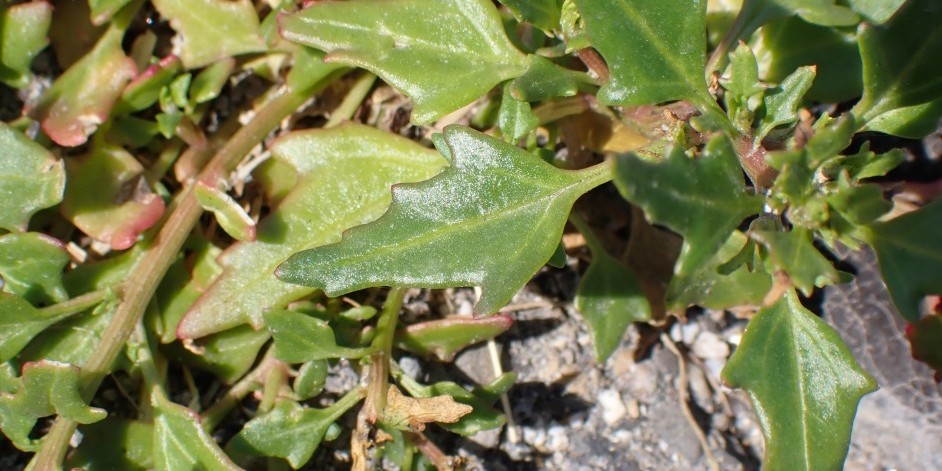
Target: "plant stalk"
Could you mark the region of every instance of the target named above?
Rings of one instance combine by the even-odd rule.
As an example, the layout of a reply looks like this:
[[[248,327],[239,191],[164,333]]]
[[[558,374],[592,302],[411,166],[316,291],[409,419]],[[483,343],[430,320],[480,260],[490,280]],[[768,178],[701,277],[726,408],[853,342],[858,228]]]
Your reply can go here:
[[[406,289],[399,287],[393,287],[390,291],[385,302],[382,312],[377,322],[376,333],[372,345],[374,352],[371,357],[367,395],[364,407],[367,417],[371,423],[375,423],[385,408],[391,357],[394,335],[399,315]]]

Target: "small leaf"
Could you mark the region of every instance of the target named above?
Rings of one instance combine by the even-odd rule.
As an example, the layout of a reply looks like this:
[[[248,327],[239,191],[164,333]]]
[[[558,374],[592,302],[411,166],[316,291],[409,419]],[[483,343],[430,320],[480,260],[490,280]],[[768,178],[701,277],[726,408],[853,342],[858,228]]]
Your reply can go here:
[[[426,149],[407,139],[361,125],[347,124],[330,129],[295,132],[279,139],[271,148],[275,158],[292,166],[298,175],[280,175],[279,180],[291,183],[292,191],[279,204],[273,213],[259,223],[256,242],[233,244],[219,259],[225,271],[190,310],[177,329],[180,338],[196,338],[248,322],[256,328],[262,328],[262,314],[311,293],[313,289],[281,282],[273,274],[274,269],[294,252],[338,241],[343,230],[378,218],[387,208],[391,199],[390,187],[396,183],[422,181],[438,173],[446,163],[434,150]]]
[[[557,0],[500,0],[513,14],[518,20],[528,22],[546,32],[550,32],[559,29],[560,13],[560,2]]]
[[[102,421],[78,428],[83,438],[78,448],[68,455],[65,464],[66,469],[82,469],[86,471],[120,470],[125,471],[146,471],[153,468],[153,425],[145,422],[110,417]]]
[[[107,414],[103,409],[89,407],[81,396],[80,368],[72,365],[44,360],[44,361],[26,363],[23,367],[19,387],[14,394],[0,394],[0,409],[5,413],[19,414],[36,419],[56,414],[79,423],[93,423],[104,419]]]
[[[769,90],[764,97],[764,114],[761,118],[755,140],[759,142],[771,131],[778,126],[794,123],[798,120],[798,109],[805,95],[812,86],[816,72],[816,66],[800,67],[793,73],[784,79],[780,85]]]
[[[925,363],[935,370],[935,375],[937,382],[942,375],[942,340],[942,315],[934,314],[925,317],[914,323],[907,325],[906,330],[906,336],[911,345],[912,355],[913,358]]]
[[[528,102],[518,100],[511,95],[510,90],[510,84],[504,85],[504,90],[498,115],[498,125],[505,139],[509,142],[516,143],[535,129],[538,123],[538,118],[534,115]]]
[[[13,359],[19,351],[25,347],[31,339],[49,326],[70,315],[70,314],[49,315],[35,308],[22,298],[6,293],[0,292],[0,363]]]
[[[720,78],[720,82],[726,91],[725,100],[727,107],[727,113],[731,120],[744,135],[750,133],[755,112],[761,102],[762,95],[765,91],[766,87],[759,82],[758,67],[755,56],[750,48],[745,43],[741,42],[730,56],[730,62],[727,75]]]
[[[585,24],[586,31],[593,45],[607,61],[611,75],[609,81],[603,85],[598,94],[600,102],[611,105],[648,105],[677,100],[691,101],[704,112],[718,107],[707,89],[704,72],[706,44],[705,25],[707,0],[576,0],[576,4]]]
[[[848,3],[853,10],[873,23],[878,24],[884,23],[892,17],[904,4],[908,0],[848,0]]]
[[[452,165],[436,178],[422,183],[400,185],[394,188],[392,206],[382,218],[370,224],[350,229],[341,243],[298,253],[279,266],[275,274],[284,281],[322,288],[332,297],[371,286],[408,286],[438,288],[461,286],[482,286],[483,293],[476,308],[481,313],[493,313],[506,303],[551,256],[558,245],[567,216],[576,198],[609,179],[609,167],[604,164],[579,171],[561,170],[512,145],[469,129],[454,125],[445,128],[444,137],[450,150]]]
[[[415,101],[412,120],[416,124],[427,124],[476,100],[500,82],[522,75],[527,67],[525,55],[516,50],[505,34],[497,9],[488,0],[444,0],[433,2],[422,0],[358,0],[350,2],[316,2],[298,13],[282,17],[281,32],[286,39],[329,52],[326,60],[368,69]]]
[[[181,70],[181,62],[176,56],[170,55],[160,60],[160,62],[149,66],[135,77],[124,89],[114,109],[114,114],[123,114],[140,111],[149,108],[158,101],[162,89],[170,84]]]
[[[223,1],[219,0],[153,0],[153,4],[163,17],[169,19],[171,26],[182,38],[180,55],[184,65],[188,69],[198,68],[229,57],[246,53],[261,52],[266,49],[264,42],[258,33],[259,25],[258,17],[252,3],[246,0]]]
[[[134,245],[139,234],[159,221],[164,212],[165,206],[163,200],[149,189],[143,179],[143,167],[134,157],[119,147],[95,147],[88,155],[69,161],[67,168],[69,177],[61,210],[63,215],[85,233],[100,241],[109,243],[114,250],[124,250]]]
[[[456,354],[468,346],[487,340],[492,339],[505,332],[512,326],[513,320],[507,315],[496,315],[485,318],[474,318],[462,316],[453,316],[442,319],[412,324],[398,332],[395,338],[397,347],[411,352],[423,355],[433,355],[443,362],[451,362]]]
[[[938,120],[942,113],[942,79],[938,63],[925,58],[942,56],[942,6],[933,0],[910,0],[896,16],[884,25],[864,25],[859,33],[860,51],[863,60],[864,94],[852,111],[863,130],[876,131],[907,137],[920,138],[936,129]]]
[[[622,195],[631,202],[640,205],[653,223],[665,225],[684,237],[684,245],[674,270],[677,276],[693,273],[709,260],[745,218],[761,211],[763,200],[748,192],[734,151],[726,137],[718,136],[708,143],[702,156],[697,159],[689,158],[679,146],[669,149],[661,163],[651,163],[633,154],[622,155],[616,160],[615,183]]]
[[[235,200],[220,189],[211,187],[200,181],[194,188],[194,195],[202,208],[213,213],[218,224],[229,236],[239,241],[251,241],[255,239],[256,231],[255,222]]]
[[[851,178],[858,180],[876,177],[884,176],[890,171],[895,168],[905,160],[905,153],[900,149],[895,149],[889,152],[878,155],[871,151],[869,141],[866,141],[860,148],[857,154],[846,156],[840,156],[836,162],[842,168],[847,170]]]
[[[22,297],[33,304],[50,304],[64,301],[69,298],[61,280],[62,271],[71,260],[62,242],[44,234],[32,232],[26,233],[13,233],[0,236],[0,275],[4,282],[3,289]]]
[[[942,199],[937,199],[923,208],[872,226],[872,238],[870,242],[876,252],[884,281],[901,315],[909,322],[917,322],[922,315],[920,306],[925,296],[942,293],[942,247],[939,243],[942,238]]]
[[[786,272],[794,283],[806,296],[810,296],[815,286],[822,287],[827,285],[840,283],[839,274],[832,264],[812,244],[810,231],[795,229],[787,232],[772,230],[754,230],[749,232],[749,237],[759,243],[768,251],[772,263]]]
[[[823,321],[802,307],[794,291],[789,291],[773,306],[763,309],[750,321],[740,345],[722,372],[723,380],[732,387],[745,389],[752,400],[765,438],[765,455],[762,468],[768,470],[805,470],[840,469],[847,453],[855,411],[860,397],[877,389],[876,382],[856,362],[838,334]]]
[[[286,459],[293,469],[297,469],[307,463],[324,438],[329,426],[341,418],[343,414],[361,400],[364,395],[363,389],[357,388],[329,407],[322,409],[317,409],[304,406],[292,401],[279,401],[270,412],[250,420],[233,440],[227,446],[227,450],[237,450],[242,453],[259,456],[272,456]]]
[[[360,358],[367,355],[372,351],[368,348],[350,348],[338,346],[332,329],[326,322],[301,313],[283,310],[276,310],[265,314],[265,321],[271,334],[274,338],[277,359],[290,363],[301,363],[313,360],[336,358]]]
[[[0,162],[0,195],[5,195],[0,200],[0,228],[12,231],[21,231],[25,230],[31,216],[38,210],[52,206],[61,201],[65,185],[65,165],[47,150],[18,131],[0,122],[0,151],[4,155]]]
[[[519,100],[531,102],[537,102],[547,100],[551,98],[575,96],[579,89],[580,84],[592,83],[586,74],[561,67],[547,59],[537,55],[529,55],[528,59],[529,65],[525,73],[510,82],[510,92],[513,97]]]
[[[191,410],[170,401],[158,387],[152,389],[151,402],[155,410],[153,439],[154,467],[158,471],[199,470],[212,471],[237,471],[241,469],[231,461],[202,427],[198,415]]]
[[[579,282],[574,303],[588,325],[593,339],[597,361],[603,362],[615,351],[629,325],[634,322],[646,321],[651,318],[651,307],[635,274],[602,250],[593,247],[591,264]]]
[[[300,400],[306,400],[315,397],[323,391],[328,374],[328,365],[327,360],[314,360],[305,363],[300,367],[292,385],[293,390]]]
[[[22,88],[28,85],[31,75],[31,65],[33,60],[49,43],[47,35],[51,22],[53,8],[51,4],[46,1],[32,1],[32,2],[0,6],[0,80],[11,87]]]
[[[212,64],[207,67],[194,78],[189,89],[189,101],[193,104],[199,104],[211,101],[217,97],[227,82],[231,74],[235,67],[236,63],[235,58],[229,57]]]
[[[257,331],[248,326],[239,326],[234,328],[205,337],[194,343],[194,349],[185,348],[179,343],[170,344],[167,354],[171,358],[213,373],[224,383],[231,384],[245,375],[256,362],[261,349],[271,337],[266,330]]]
[[[446,395],[413,398],[403,395],[396,386],[390,385],[388,390],[386,407],[383,411],[381,419],[384,424],[401,430],[416,431],[423,431],[427,423],[439,423],[454,424],[474,410],[471,406],[456,402],[452,396]]]
[[[132,0],[88,0],[90,8],[90,19],[94,25],[100,25],[104,24],[127,4]]]
[[[29,115],[40,122],[45,133],[58,144],[67,147],[74,147],[85,143],[87,139],[108,117],[114,104],[127,84],[137,73],[135,62],[125,55],[121,46],[123,31],[113,26],[99,39],[94,48],[62,74],[44,94],[39,104],[28,111]]]

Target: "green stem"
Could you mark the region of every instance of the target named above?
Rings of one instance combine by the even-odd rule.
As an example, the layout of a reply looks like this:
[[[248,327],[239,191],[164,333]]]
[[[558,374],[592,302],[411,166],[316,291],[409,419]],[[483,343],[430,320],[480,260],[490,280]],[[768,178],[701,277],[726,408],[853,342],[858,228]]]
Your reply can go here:
[[[61,303],[39,309],[42,317],[47,319],[54,318],[60,320],[70,316],[84,311],[98,304],[116,294],[113,289],[103,289],[84,294]]]
[[[376,333],[372,345],[374,352],[371,357],[369,377],[369,384],[364,409],[370,422],[375,423],[382,413],[386,405],[386,396],[388,388],[388,380],[394,335],[406,289],[399,287],[393,287],[388,294],[381,314],[377,322]]]
[[[614,175],[614,161],[609,159],[601,163],[576,171],[583,177],[579,185],[582,194],[586,193],[591,190],[599,186],[612,180]]]
[[[158,233],[153,242],[144,252],[124,284],[124,296],[114,315],[111,322],[101,336],[102,340],[83,367],[87,382],[83,390],[84,397],[88,400],[92,398],[131,335],[161,280],[203,211],[194,197],[191,184],[175,199],[179,202]],[[286,90],[262,108],[252,121],[238,131],[216,154],[197,178],[214,186],[222,179],[266,136],[276,128],[282,120],[304,103],[318,85],[311,89],[301,90]],[[31,462],[31,469],[59,469],[68,447],[69,440],[76,428],[77,423],[59,416],[46,436],[43,446]],[[320,81],[319,86],[327,85]]]
[[[330,118],[324,126],[326,128],[331,128],[347,120],[350,120],[370,91],[377,78],[374,74],[365,71],[357,80],[346,95],[341,103],[331,114]]]
[[[269,347],[259,364],[234,385],[218,400],[201,414],[201,422],[206,432],[211,432],[228,414],[235,406],[251,392],[258,389],[266,372],[277,364],[279,360],[275,358],[273,347]]]

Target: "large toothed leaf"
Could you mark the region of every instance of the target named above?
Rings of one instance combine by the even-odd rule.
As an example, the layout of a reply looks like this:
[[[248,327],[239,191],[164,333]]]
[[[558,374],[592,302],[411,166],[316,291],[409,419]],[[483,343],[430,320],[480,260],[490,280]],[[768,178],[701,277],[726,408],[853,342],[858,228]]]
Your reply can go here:
[[[264,51],[265,45],[258,32],[259,22],[257,14],[251,2],[246,0],[154,0],[153,4],[163,17],[169,19],[171,26],[182,36],[180,56],[186,68],[198,68],[234,55]]]
[[[871,244],[876,251],[884,281],[901,315],[910,322],[917,322],[921,316],[920,306],[925,296],[942,293],[942,246],[939,242],[942,238],[942,198],[921,209],[873,226]]]
[[[274,456],[286,459],[293,469],[297,469],[309,461],[323,439],[330,425],[336,421],[363,397],[363,389],[356,389],[325,409],[310,408],[291,401],[279,401],[271,411],[248,422],[237,436],[227,446],[227,450],[231,450],[236,454],[243,454],[259,456]]]
[[[140,233],[155,224],[163,214],[165,207],[163,200],[149,189],[142,176],[143,166],[122,148],[108,146],[94,149],[88,155],[70,160],[67,168],[69,177],[61,210],[63,215],[85,233],[100,241],[109,243],[114,250],[123,250],[132,246]]]
[[[808,470],[841,469],[849,444],[853,420],[859,399],[877,388],[876,381],[857,364],[849,350],[835,331],[812,313],[803,308],[794,291],[789,291],[776,304],[760,311],[750,322],[741,343],[722,372],[723,380],[731,386],[744,389],[751,396],[765,439],[764,470]]]
[[[762,200],[748,192],[736,155],[727,139],[721,136],[710,140],[699,159],[688,157],[680,147],[672,147],[661,162],[651,163],[632,154],[623,155],[616,160],[615,183],[624,197],[643,208],[647,216],[653,223],[665,225],[684,237],[684,246],[675,268],[676,275],[691,274],[712,257],[745,218],[759,212],[762,207]]]
[[[936,58],[942,56],[942,5],[934,0],[911,0],[894,18],[884,25],[864,25],[860,33],[860,50],[863,61],[864,94],[852,111],[864,130],[878,131],[905,137],[920,138],[936,129],[938,119],[942,116],[942,66]]]
[[[30,111],[31,116],[40,121],[43,130],[59,145],[72,147],[84,144],[89,136],[108,118],[110,111],[125,86],[137,72],[134,62],[124,54],[121,43],[124,31],[112,26],[98,41],[93,49],[61,75],[45,93],[39,105]]]
[[[45,1],[34,1],[10,6],[0,5],[0,80],[12,87],[22,88],[28,84],[31,75],[30,68],[32,61],[48,43],[47,33],[51,22],[52,12],[52,5]]]
[[[461,126],[448,126],[443,135],[453,164],[436,178],[421,183],[396,186],[393,193],[393,204],[385,215],[374,223],[349,230],[341,243],[295,254],[277,269],[276,275],[283,280],[320,288],[333,296],[372,286],[408,286],[438,288],[462,286],[481,286],[483,294],[477,306],[478,312],[493,313],[508,301],[552,255],[558,244],[570,209],[579,196],[609,179],[607,164],[580,171],[561,170],[510,144]]]
[[[41,233],[29,232],[27,233],[11,233],[0,236],[0,275],[5,283],[3,289],[22,297],[33,304],[50,304],[67,300],[68,296],[62,282],[62,271],[71,259],[66,251],[62,242]]]
[[[427,124],[474,101],[500,82],[523,74],[527,67],[526,57],[515,48],[506,36],[496,7],[488,0],[356,0],[347,2],[317,2],[298,13],[284,17],[281,22],[282,34],[286,39],[329,52],[327,59],[370,70],[414,100],[412,121],[418,124]]]
[[[32,214],[41,209],[52,206],[61,201],[65,185],[65,172],[63,163],[47,150],[27,137],[22,133],[8,126],[4,123],[0,123],[0,185],[0,228],[12,231],[20,231],[25,230]]]
[[[237,471],[241,469],[232,462],[203,428],[196,413],[167,399],[160,389],[154,388],[152,395],[152,404],[155,410],[153,441],[154,466],[157,471],[195,470],[216,471]]]
[[[604,104],[633,105],[645,105],[677,100],[691,101],[703,110],[717,107],[708,91],[704,75],[706,43],[705,26],[707,0],[575,0],[592,45],[600,52],[608,64],[611,76],[599,91],[598,97]]]
[[[225,251],[220,260],[225,270],[190,310],[178,328],[178,335],[185,338],[196,338],[244,323],[261,328],[264,313],[310,293],[313,289],[279,281],[273,274],[275,268],[295,252],[339,241],[343,230],[375,220],[386,210],[391,199],[391,186],[397,183],[422,181],[436,175],[447,163],[435,150],[424,148],[409,140],[362,125],[348,124],[327,130],[315,130],[293,133],[278,140],[271,149],[275,158],[292,166],[297,172],[297,182],[275,211],[258,224],[255,241],[235,244]]]

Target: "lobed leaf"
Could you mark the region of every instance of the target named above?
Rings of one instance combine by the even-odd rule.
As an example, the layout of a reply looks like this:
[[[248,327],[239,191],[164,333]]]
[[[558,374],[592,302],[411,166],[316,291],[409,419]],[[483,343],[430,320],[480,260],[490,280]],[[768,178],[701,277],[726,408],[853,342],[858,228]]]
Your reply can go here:
[[[79,367],[67,364],[44,360],[37,362],[28,362],[23,366],[18,388],[12,393],[0,394],[0,419],[5,427],[6,420],[13,416],[27,417],[34,421],[39,418],[56,414],[83,424],[98,422],[106,417],[106,412],[102,409],[90,407],[81,395],[81,381]]]
[[[651,163],[633,154],[618,156],[615,168],[615,185],[626,199],[642,207],[651,222],[666,226],[684,237],[684,244],[674,270],[677,277],[690,274],[697,270],[712,257],[744,219],[761,211],[763,201],[747,190],[735,152],[726,137],[717,136],[708,143],[701,157],[695,159],[688,157],[680,147],[670,148],[661,162]]]
[[[391,199],[390,187],[396,183],[422,181],[438,173],[446,163],[435,151],[424,148],[406,139],[362,125],[346,124],[327,130],[313,130],[293,133],[278,140],[272,147],[272,154],[281,162],[288,162],[297,172],[297,181],[272,214],[258,224],[255,242],[234,244],[223,253],[219,260],[225,270],[190,309],[177,329],[180,338],[196,338],[248,322],[258,329],[263,325],[262,314],[311,293],[313,289],[281,282],[272,273],[292,253],[338,241],[343,230],[377,219],[387,208]]]
[[[63,162],[47,150],[17,130],[4,123],[0,123],[0,151],[4,155],[0,160],[0,223],[0,228],[12,231],[22,231],[26,229],[30,218],[36,211],[55,205],[61,201],[65,185],[65,171]]]
[[[17,295],[34,304],[50,304],[64,301],[69,298],[62,283],[62,271],[71,259],[61,241],[41,233],[29,232],[25,233],[11,233],[0,236],[0,275],[4,282],[3,290]]]
[[[772,306],[763,309],[750,321],[740,344],[722,372],[723,379],[728,385],[746,390],[754,405],[765,439],[765,454],[762,468],[768,470],[812,470],[841,468],[849,445],[853,420],[859,399],[877,388],[876,381],[858,365],[838,334],[828,325],[803,307],[794,291],[790,290]]]
[[[487,314],[495,312],[509,300],[551,256],[558,245],[568,213],[579,196],[608,180],[608,166],[601,165],[580,171],[561,170],[512,145],[469,129],[454,125],[445,128],[444,137],[453,164],[438,177],[421,183],[398,185],[393,192],[393,203],[385,215],[376,222],[349,230],[341,243],[297,253],[277,268],[276,274],[281,280],[319,288],[334,296],[373,286],[410,286],[436,288],[463,286],[480,286],[484,289],[476,310]]]
[[[433,3],[423,0],[357,0],[349,2],[316,2],[298,13],[282,17],[281,32],[286,39],[326,51],[328,60],[368,69],[415,101],[412,120],[415,124],[427,124],[476,100],[500,82],[519,76],[527,70],[526,57],[514,47],[506,36],[498,13],[492,2],[485,0],[441,0]]]
[[[883,25],[863,25],[859,33],[860,51],[863,63],[864,92],[860,100],[853,108],[852,112],[863,130],[876,131],[905,137],[920,138],[936,129],[938,120],[942,115],[942,70],[937,61],[931,59],[942,55],[942,5],[932,0],[910,0],[891,21]]]
[[[774,266],[783,270],[787,273],[794,284],[805,296],[810,296],[815,286],[820,287],[841,282],[840,276],[830,261],[825,258],[812,243],[810,231],[797,228],[791,231],[765,230],[753,230],[749,232],[749,237],[763,246],[769,253],[769,257]]]
[[[805,95],[812,86],[816,73],[816,66],[808,66],[799,68],[787,77],[776,87],[769,90],[764,97],[764,113],[759,122],[755,140],[759,143],[771,131],[778,126],[795,123],[798,119],[798,109]]]
[[[163,17],[169,19],[171,27],[182,37],[180,56],[186,69],[198,68],[237,55],[265,51],[266,47],[259,33],[259,22],[254,6],[247,0],[153,0],[153,4]]]
[[[199,470],[212,471],[237,471],[241,469],[232,462],[203,428],[197,414],[187,408],[170,401],[159,388],[155,387],[151,394],[151,403],[154,408],[153,457],[155,471]]]

